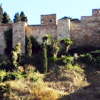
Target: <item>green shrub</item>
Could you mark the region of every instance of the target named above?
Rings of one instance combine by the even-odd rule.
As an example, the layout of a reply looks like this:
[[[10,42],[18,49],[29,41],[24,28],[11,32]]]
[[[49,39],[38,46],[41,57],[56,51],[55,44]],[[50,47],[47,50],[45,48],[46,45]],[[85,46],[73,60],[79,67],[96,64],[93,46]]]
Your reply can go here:
[[[6,75],[6,71],[2,70],[0,70],[0,82],[1,80],[1,83]]]
[[[7,73],[5,77],[4,75],[3,81],[7,81],[14,80],[17,78],[17,74],[13,72],[9,72],[11,73]]]
[[[86,64],[97,67],[99,68],[100,66],[100,50],[96,50],[96,51],[89,52],[91,53],[81,54],[78,59],[78,60]]]
[[[14,70],[9,60],[8,61],[4,61],[1,63],[0,64],[0,69],[3,70],[8,71],[6,72],[11,71],[13,71]]]
[[[44,75],[39,73],[40,72],[31,72],[27,74],[27,79],[35,82],[39,81],[43,81]]]
[[[17,69],[18,65],[19,66],[21,62],[21,44],[18,42],[11,54],[11,63],[14,69]]]
[[[10,89],[10,85],[8,84],[1,84],[0,87],[0,100],[9,100]]]
[[[74,62],[74,58],[70,56],[62,55],[61,59],[64,64],[68,64],[69,63],[73,64]]]

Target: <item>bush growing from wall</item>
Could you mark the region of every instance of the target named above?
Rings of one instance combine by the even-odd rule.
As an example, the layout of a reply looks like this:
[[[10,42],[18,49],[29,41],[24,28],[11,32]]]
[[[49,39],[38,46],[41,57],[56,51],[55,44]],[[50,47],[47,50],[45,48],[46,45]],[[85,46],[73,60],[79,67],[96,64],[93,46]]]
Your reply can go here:
[[[82,54],[80,56],[78,60],[82,62],[95,67],[96,69],[96,67],[99,68],[100,68],[100,50],[95,50],[97,51],[91,51],[90,53]]]
[[[70,47],[73,43],[73,41],[69,38],[67,38],[60,41],[62,42],[60,43],[64,44],[65,48],[65,53],[67,53]]]
[[[11,57],[11,63],[14,68],[17,69],[18,66],[21,62],[21,44],[19,43],[17,43],[16,47],[14,49],[11,54],[12,54]]]
[[[28,58],[32,57],[32,46],[31,37],[27,37],[26,40],[26,55]]]

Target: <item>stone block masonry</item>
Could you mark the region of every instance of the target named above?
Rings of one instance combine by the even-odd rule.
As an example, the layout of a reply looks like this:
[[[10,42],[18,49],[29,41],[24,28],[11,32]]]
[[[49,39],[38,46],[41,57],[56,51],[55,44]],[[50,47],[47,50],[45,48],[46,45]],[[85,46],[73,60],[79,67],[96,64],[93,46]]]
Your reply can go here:
[[[12,24],[0,24],[0,55],[6,54],[5,53],[6,44],[5,41],[4,36],[4,32],[7,31],[7,30],[12,28]]]
[[[13,40],[12,38],[13,48],[14,48],[19,41],[21,44],[22,55],[23,54],[25,54],[25,23],[23,22],[19,22],[14,24],[13,25],[13,37],[12,35]]]
[[[67,38],[71,38],[74,42],[72,48],[75,48],[81,46],[87,46],[100,47],[100,9],[93,9],[92,12],[92,16],[83,16],[82,15],[81,20],[72,20],[68,18],[64,19],[57,20],[56,14],[45,15],[41,15],[41,24],[39,25],[28,25],[29,30],[28,35],[26,32],[25,34],[26,24],[24,22],[20,22],[11,24],[1,24],[0,27],[0,54],[4,54],[4,49],[5,51],[6,46],[4,38],[4,31],[11,29],[13,30],[12,42],[13,48],[19,41],[21,44],[22,54],[25,54],[25,36],[29,36],[31,35],[35,37],[39,43],[42,43],[42,37],[47,34],[51,34],[54,40],[55,39],[61,40]]]

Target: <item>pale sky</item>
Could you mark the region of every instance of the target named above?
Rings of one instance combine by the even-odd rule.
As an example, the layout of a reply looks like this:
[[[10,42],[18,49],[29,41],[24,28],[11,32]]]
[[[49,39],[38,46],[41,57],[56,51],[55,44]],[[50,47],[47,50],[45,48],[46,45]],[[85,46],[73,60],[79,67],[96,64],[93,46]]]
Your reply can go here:
[[[15,13],[19,12],[24,11],[24,12],[28,19],[28,24],[40,24],[40,15],[43,14],[57,14],[57,19],[59,19],[65,16],[66,16],[74,18],[79,18],[79,20],[81,16],[91,16],[92,14],[92,9],[99,9],[100,7],[100,0],[0,0],[0,3],[2,3],[2,5],[4,12],[6,11],[9,15],[12,20],[13,20]]]

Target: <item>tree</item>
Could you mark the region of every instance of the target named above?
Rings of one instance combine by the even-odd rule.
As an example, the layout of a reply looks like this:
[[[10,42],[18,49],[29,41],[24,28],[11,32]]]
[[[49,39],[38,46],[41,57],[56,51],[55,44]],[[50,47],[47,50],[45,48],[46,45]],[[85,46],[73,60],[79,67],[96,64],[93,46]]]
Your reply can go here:
[[[27,18],[24,13],[23,10],[20,14],[21,21],[27,22]]]
[[[51,35],[47,34],[49,35],[46,35],[42,38],[43,42],[43,61],[44,73],[47,73],[48,69],[48,64],[47,51],[47,46],[49,43],[48,39],[49,41],[51,39]]]
[[[26,55],[27,57],[31,57],[32,55],[32,46],[31,37],[27,37],[26,41],[27,41],[26,49],[27,47],[26,51]]]
[[[0,7],[0,23],[2,23],[3,19],[3,10],[1,5]]]
[[[3,19],[2,23],[11,23],[11,20],[9,16],[5,11],[3,15]]]
[[[58,53],[60,49],[58,46],[59,41],[58,40],[54,40],[53,43],[53,57],[56,58],[57,58]]]
[[[67,53],[70,47],[73,43],[73,41],[69,38],[67,38],[63,40],[66,47],[66,53]]]
[[[16,22],[21,21],[21,19],[19,13],[16,13],[14,17],[14,21],[13,19],[14,23],[18,23]]]

